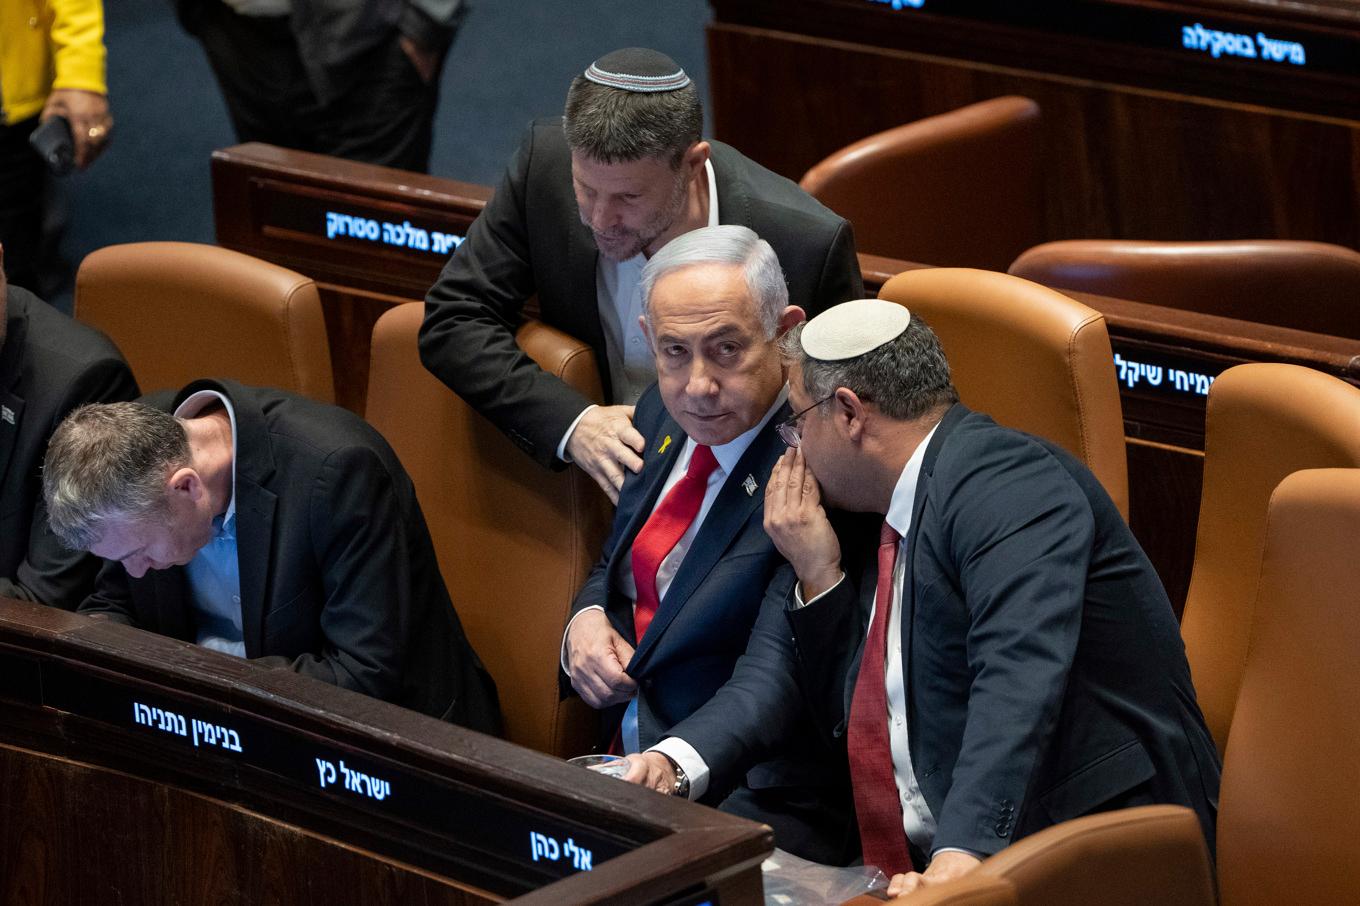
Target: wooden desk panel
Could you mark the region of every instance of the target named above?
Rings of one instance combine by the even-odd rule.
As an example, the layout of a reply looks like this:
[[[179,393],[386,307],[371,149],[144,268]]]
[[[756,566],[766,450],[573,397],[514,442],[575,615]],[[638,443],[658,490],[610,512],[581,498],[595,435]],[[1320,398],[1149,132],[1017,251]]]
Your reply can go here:
[[[128,903],[487,903],[507,899],[544,906],[613,901],[683,904],[719,897],[724,904],[760,904],[760,863],[773,847],[772,834],[760,825],[614,781],[533,752],[303,677],[122,626],[21,602],[0,599],[0,815],[0,889],[7,902],[112,902],[114,890]]]
[[[1360,248],[1360,12],[1343,4],[1149,3],[1078,0],[1056,3],[927,3],[918,11],[865,0],[811,0],[793,5],[772,0],[714,0],[715,19],[709,28],[709,66],[716,136],[793,180],[830,153],[875,132],[1007,93],[1036,99],[1042,110],[1046,238],[1212,239],[1257,238],[1313,239]],[[1121,41],[1118,34],[1092,38],[1058,17],[1055,7],[1071,8],[1077,19],[1164,14],[1187,26],[1200,21],[1313,42],[1335,42],[1343,73],[1191,53],[1178,46],[1179,26],[1156,33],[1157,48]],[[931,12],[945,8],[980,8],[975,18]]]

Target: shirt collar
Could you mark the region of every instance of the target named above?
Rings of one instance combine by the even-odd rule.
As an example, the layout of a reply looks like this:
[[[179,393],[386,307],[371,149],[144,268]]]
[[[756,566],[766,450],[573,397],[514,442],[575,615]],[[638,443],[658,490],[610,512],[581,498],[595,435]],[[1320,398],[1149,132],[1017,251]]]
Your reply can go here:
[[[903,538],[907,537],[910,528],[918,481],[926,450],[939,425],[938,421],[920,442],[903,468],[893,492],[886,517],[887,523]]]
[[[725,475],[731,474],[755,438],[785,402],[787,398],[788,390],[786,384],[779,392],[771,406],[757,424],[729,442],[711,448],[717,463]],[[687,438],[683,454],[685,464],[689,461],[697,444],[692,438]]]
[[[175,418],[187,419],[195,417],[210,407],[215,402],[220,402],[224,407],[228,415],[232,440],[232,492],[228,507],[221,517],[221,523],[214,519],[214,528],[219,535],[226,528],[234,538],[235,530],[234,519],[236,507],[236,472],[238,431],[233,406],[226,396],[214,390],[201,390],[190,395],[178,406],[173,414]]]

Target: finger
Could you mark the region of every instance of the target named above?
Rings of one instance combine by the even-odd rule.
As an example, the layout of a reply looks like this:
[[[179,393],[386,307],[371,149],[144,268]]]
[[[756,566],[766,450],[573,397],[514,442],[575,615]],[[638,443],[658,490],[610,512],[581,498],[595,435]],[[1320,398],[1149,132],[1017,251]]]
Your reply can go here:
[[[609,498],[612,503],[617,505],[618,501],[618,490],[610,480],[602,473],[597,470],[585,468],[583,465],[583,470],[593,479]]]
[[[640,454],[645,447],[645,440],[641,434],[635,428],[630,421],[626,427],[618,432],[618,439],[633,450]]]
[[[622,779],[628,782],[636,784],[650,786],[650,773],[645,762],[642,758],[636,758],[626,755],[625,760],[628,765],[627,772],[623,775]]]
[[[622,436],[610,451],[618,465],[636,473],[642,468],[643,462],[641,458]],[[637,437],[639,442],[636,449],[641,451],[641,436],[635,431],[630,432]]]
[[[889,896],[899,897],[917,890],[921,886],[922,876],[918,873],[912,872],[895,876],[889,886],[888,891]]]

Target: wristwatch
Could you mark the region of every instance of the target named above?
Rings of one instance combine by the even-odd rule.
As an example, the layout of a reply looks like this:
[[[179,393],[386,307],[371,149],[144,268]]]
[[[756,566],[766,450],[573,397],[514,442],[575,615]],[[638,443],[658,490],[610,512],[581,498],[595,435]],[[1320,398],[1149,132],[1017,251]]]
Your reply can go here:
[[[690,780],[682,767],[672,758],[664,752],[661,753],[671,765],[674,771],[676,779],[672,790],[671,795],[681,798],[688,798],[690,789]]]

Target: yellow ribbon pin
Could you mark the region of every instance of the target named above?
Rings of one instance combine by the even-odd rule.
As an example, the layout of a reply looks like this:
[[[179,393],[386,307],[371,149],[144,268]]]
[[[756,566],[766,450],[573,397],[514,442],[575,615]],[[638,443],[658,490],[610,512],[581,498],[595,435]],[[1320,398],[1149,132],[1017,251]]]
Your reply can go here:
[[[661,445],[658,450],[658,454],[664,454],[671,443],[672,439],[670,435],[666,435]]]

